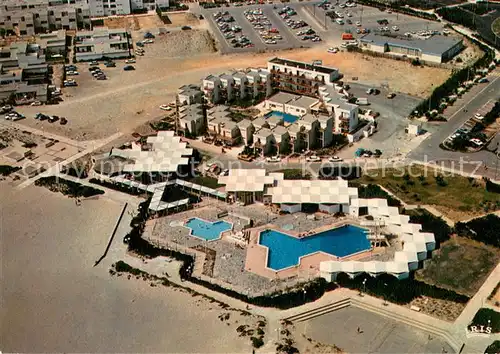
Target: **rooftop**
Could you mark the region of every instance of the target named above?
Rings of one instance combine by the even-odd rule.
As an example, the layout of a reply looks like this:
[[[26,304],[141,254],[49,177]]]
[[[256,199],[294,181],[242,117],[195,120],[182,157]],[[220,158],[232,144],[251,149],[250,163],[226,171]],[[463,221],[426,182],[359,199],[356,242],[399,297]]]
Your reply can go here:
[[[285,203],[296,204],[300,203],[331,204],[348,204],[350,201],[350,192],[347,180],[282,180],[274,187],[269,188],[267,193],[271,195],[273,203]]]
[[[252,122],[251,121],[247,119],[244,119],[237,123],[237,125],[239,128],[246,128],[252,125]]]
[[[403,39],[386,36],[378,35],[370,33],[360,38],[360,42],[366,42],[375,44],[381,46],[388,44],[389,45],[419,50],[423,53],[428,54],[442,55],[453,46],[462,41],[462,39],[454,37],[441,36],[437,35],[425,40],[421,39]]]
[[[280,65],[284,65],[301,69],[306,70],[323,73],[326,74],[331,74],[339,71],[337,70],[339,69],[335,68],[327,67],[319,65],[315,65],[298,61],[290,60],[276,57],[270,60],[269,59],[269,63],[279,64]]]
[[[293,94],[283,92],[279,92],[274,95],[266,99],[269,101],[278,103],[282,104],[286,104],[293,100],[297,99],[301,96]]]
[[[174,131],[159,131],[157,136],[151,136],[147,138],[147,143],[151,143],[152,149],[149,151],[141,151],[140,147],[129,150],[121,150],[113,149],[113,154],[121,156],[125,158],[132,159],[135,163],[126,165],[123,170],[133,172],[177,172],[179,166],[189,164],[189,158],[192,154],[193,150],[187,147],[187,143],[180,141],[180,137],[174,135]]]
[[[316,103],[319,100],[317,99],[305,96],[301,96],[301,97],[292,102],[288,103],[291,105],[299,107],[306,109],[308,109],[310,108],[312,104]]]
[[[239,191],[256,192],[260,192],[264,191],[266,185],[272,185],[274,182],[274,177],[266,175],[266,169],[231,169],[228,176],[220,176],[217,183],[225,185],[225,190],[230,192]]]

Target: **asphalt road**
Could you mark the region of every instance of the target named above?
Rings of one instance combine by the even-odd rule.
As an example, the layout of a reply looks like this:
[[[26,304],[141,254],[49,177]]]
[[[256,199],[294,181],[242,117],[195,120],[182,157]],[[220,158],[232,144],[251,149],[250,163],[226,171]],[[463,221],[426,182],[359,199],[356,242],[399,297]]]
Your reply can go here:
[[[495,154],[485,150],[473,153],[465,153],[442,150],[439,146],[451,133],[457,129],[469,119],[472,112],[476,111],[489,101],[498,99],[500,96],[500,77],[493,75],[489,75],[490,83],[472,97],[466,97],[464,105],[452,115],[447,122],[442,125],[439,130],[434,133],[427,139],[416,149],[410,153],[409,157],[415,160],[422,161],[433,161],[437,162],[448,161],[460,161],[461,158],[468,164],[472,166],[476,163],[480,163],[487,166],[489,172],[496,168],[498,159]],[[463,112],[464,108],[469,112]]]

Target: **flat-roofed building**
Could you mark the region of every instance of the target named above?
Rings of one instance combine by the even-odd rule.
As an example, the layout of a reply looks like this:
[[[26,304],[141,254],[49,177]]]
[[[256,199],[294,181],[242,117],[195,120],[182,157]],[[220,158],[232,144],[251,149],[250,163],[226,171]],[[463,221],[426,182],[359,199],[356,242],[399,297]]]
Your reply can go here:
[[[254,133],[254,146],[262,150],[262,154],[265,156],[270,155],[276,155],[277,151],[276,143],[273,131],[267,128],[261,128]]]
[[[76,33],[74,49],[76,61],[86,61],[107,58],[126,58],[130,57],[130,50],[129,50],[131,34],[126,29],[115,29],[102,28],[92,31],[80,31]]]
[[[319,65],[315,65],[303,62],[285,59],[276,57],[268,61],[267,68],[271,73],[272,86],[275,89],[309,96],[318,97],[318,88],[322,85],[326,85],[333,86],[333,84],[340,76],[339,69]]]
[[[266,97],[270,96],[272,93],[272,84],[271,75],[269,71],[265,69],[259,68],[251,68],[246,74],[248,80],[248,84],[253,90],[253,97],[261,96]]]
[[[240,132],[244,145],[251,145],[253,142],[253,137],[255,130],[255,128],[251,121],[247,119],[244,119],[237,123],[236,123],[240,131]]]
[[[221,82],[219,77],[212,75],[210,75],[203,79],[202,84],[202,89],[206,99],[209,103],[217,103],[221,100],[220,93]]]
[[[36,42],[39,46],[42,54],[47,57],[58,54],[64,56],[66,53],[66,30],[59,30],[48,33],[44,34],[40,34],[36,36]]]
[[[427,39],[405,39],[379,35],[370,33],[360,38],[360,48],[364,50],[395,55],[406,56],[412,58],[417,58],[427,62],[440,63],[445,62],[451,59],[463,49],[463,40],[458,37],[434,35]]]
[[[90,28],[90,9],[88,4],[83,0],[66,1],[32,0],[5,0],[0,6],[0,27],[17,34],[21,36],[25,35],[29,36],[51,30],[63,29],[72,30],[83,28]]]
[[[185,135],[197,136],[201,135],[205,132],[206,128],[205,121],[205,117],[203,111],[203,106],[200,104],[195,104],[179,107],[179,121],[178,130],[183,131]]]
[[[272,131],[277,149],[277,154],[286,154],[290,152],[290,136],[287,128],[279,125],[272,129]]]
[[[192,84],[184,85],[179,88],[177,94],[177,98],[180,105],[187,105],[198,104],[203,103],[203,93],[201,90],[200,86]]]

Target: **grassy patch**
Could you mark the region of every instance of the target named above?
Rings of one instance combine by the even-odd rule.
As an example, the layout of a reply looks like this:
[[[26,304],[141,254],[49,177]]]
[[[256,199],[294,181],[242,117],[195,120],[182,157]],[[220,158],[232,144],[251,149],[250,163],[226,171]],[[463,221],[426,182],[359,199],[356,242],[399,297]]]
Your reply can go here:
[[[282,170],[275,171],[284,174],[284,179],[287,180],[296,180],[303,179],[310,180],[312,177],[309,173],[304,171],[301,169],[284,169]]]
[[[486,327],[489,323],[492,329],[492,333],[500,333],[500,313],[488,308],[479,309],[471,323],[471,325],[478,325],[478,326],[482,325]]]
[[[442,244],[439,250],[434,252],[432,258],[424,262],[424,268],[417,271],[416,278],[421,281],[444,288],[469,296],[473,296],[477,291],[500,259],[499,253],[494,248],[472,241],[463,238],[457,237]]]
[[[216,189],[222,186],[223,185],[218,184],[218,180],[215,178],[207,176],[198,176],[191,179],[189,179],[189,182],[207,187],[209,188]]]
[[[47,188],[53,192],[59,192],[69,197],[82,197],[86,198],[98,195],[104,194],[103,190],[98,189],[78,183],[61,178],[59,177],[51,176],[41,178],[35,181],[35,186],[42,186]]]
[[[494,35],[500,36],[500,18],[497,18],[492,24],[492,31],[496,34]]]
[[[456,175],[454,176],[448,176],[430,168],[425,168],[421,166],[411,166],[398,169],[374,170],[369,172],[356,181],[368,184],[378,184],[388,189],[398,197],[404,201],[411,204],[426,204],[439,206],[464,212],[485,212],[500,209],[500,195],[487,191],[485,185],[484,181]]]

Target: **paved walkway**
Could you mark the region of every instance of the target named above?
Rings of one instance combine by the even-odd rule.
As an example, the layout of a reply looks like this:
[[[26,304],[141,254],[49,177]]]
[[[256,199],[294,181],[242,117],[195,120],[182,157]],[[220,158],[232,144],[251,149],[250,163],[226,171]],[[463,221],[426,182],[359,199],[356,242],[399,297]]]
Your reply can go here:
[[[107,145],[118,138],[124,134],[119,132],[112,135],[104,139],[87,142],[84,144],[90,145],[90,146],[76,154],[65,160],[57,163],[53,166],[44,172],[39,174],[32,178],[28,179],[17,186],[16,188],[21,189],[31,185],[37,180],[43,177],[46,177],[58,174],[61,167],[70,163],[88,154],[90,154],[103,146]]]

